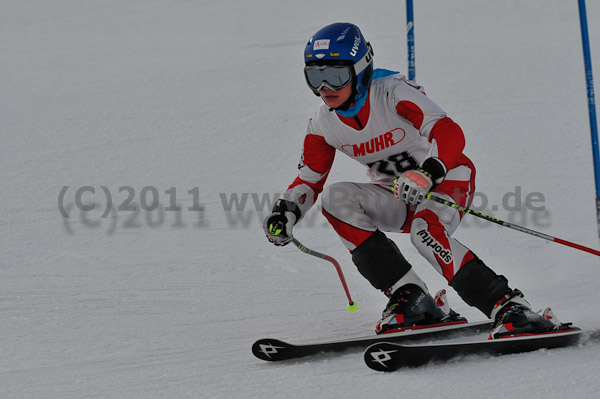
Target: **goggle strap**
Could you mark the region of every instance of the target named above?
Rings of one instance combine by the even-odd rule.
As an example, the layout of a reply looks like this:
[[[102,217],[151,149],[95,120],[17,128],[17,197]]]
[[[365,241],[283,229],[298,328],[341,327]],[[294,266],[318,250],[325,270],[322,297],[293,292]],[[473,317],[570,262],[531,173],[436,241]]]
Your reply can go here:
[[[368,50],[364,56],[358,61],[354,64],[354,70],[357,77],[362,71],[366,69],[371,62],[373,57],[373,53],[371,45],[367,42],[366,46]]]

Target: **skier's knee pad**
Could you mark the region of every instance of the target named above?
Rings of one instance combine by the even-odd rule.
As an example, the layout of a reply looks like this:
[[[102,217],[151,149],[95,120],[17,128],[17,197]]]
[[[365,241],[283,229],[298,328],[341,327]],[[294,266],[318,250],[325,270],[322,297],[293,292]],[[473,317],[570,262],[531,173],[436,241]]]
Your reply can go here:
[[[468,248],[449,235],[435,213],[429,210],[425,210],[416,215],[411,227],[411,242],[423,257],[432,265],[450,282],[463,263],[468,261],[470,257]]]
[[[480,260],[480,259],[476,258],[461,267],[452,280],[450,284],[464,301],[468,304],[477,308],[489,317],[497,301],[504,296],[512,292],[505,277],[497,274],[487,266]]]
[[[383,291],[387,290],[411,269],[411,265],[402,255],[395,243],[387,238],[381,231],[377,230],[352,252],[352,259],[359,271],[374,287]]]

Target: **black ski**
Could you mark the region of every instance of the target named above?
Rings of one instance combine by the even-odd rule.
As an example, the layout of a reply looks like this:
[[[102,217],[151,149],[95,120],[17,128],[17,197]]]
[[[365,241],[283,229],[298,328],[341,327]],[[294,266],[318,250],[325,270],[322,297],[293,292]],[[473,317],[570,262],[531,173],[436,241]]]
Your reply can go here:
[[[343,340],[308,344],[295,345],[276,339],[261,339],[255,342],[252,346],[252,351],[254,355],[260,359],[267,361],[279,361],[304,357],[321,353],[340,352],[348,350],[352,348],[363,349],[377,342],[412,342],[429,339],[433,339],[441,337],[446,338],[450,338],[464,334],[475,334],[483,332],[489,332],[492,328],[494,324],[490,321],[477,322],[457,324],[403,331],[403,332],[352,338]]]
[[[368,347],[364,354],[364,360],[368,367],[378,371],[393,371],[403,367],[417,367],[434,362],[445,361],[465,355],[476,354],[500,355],[534,351],[541,349],[549,349],[577,345],[592,338],[597,339],[598,332],[590,332],[586,333],[576,327],[565,331],[509,338],[504,338],[493,340],[482,340],[452,343],[439,343],[419,345],[404,345],[387,342],[379,342]]]

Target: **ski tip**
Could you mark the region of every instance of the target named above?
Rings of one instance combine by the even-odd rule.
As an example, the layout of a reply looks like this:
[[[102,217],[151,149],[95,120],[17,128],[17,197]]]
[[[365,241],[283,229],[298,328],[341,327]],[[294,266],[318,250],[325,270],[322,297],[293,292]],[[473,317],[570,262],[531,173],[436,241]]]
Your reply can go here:
[[[274,361],[283,360],[287,358],[285,355],[288,350],[293,346],[287,343],[277,339],[260,339],[255,342],[252,346],[252,353],[258,358],[262,360],[269,361]]]

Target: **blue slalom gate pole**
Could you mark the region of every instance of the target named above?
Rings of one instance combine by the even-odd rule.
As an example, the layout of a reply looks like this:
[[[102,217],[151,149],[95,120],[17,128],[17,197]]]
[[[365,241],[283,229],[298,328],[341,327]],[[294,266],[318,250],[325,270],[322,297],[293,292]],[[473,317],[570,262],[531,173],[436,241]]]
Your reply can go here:
[[[414,28],[413,5],[413,0],[406,0],[407,29],[407,35],[408,57],[408,77],[409,81],[414,82],[416,77],[415,56],[415,49]]]
[[[579,0],[579,12],[583,51],[588,101],[588,106],[592,146],[593,159],[595,182],[596,200],[595,198],[596,208],[598,232],[600,239],[600,150],[598,138],[598,133],[595,104],[595,102],[591,56],[587,20],[587,15],[586,11],[585,0]]]

